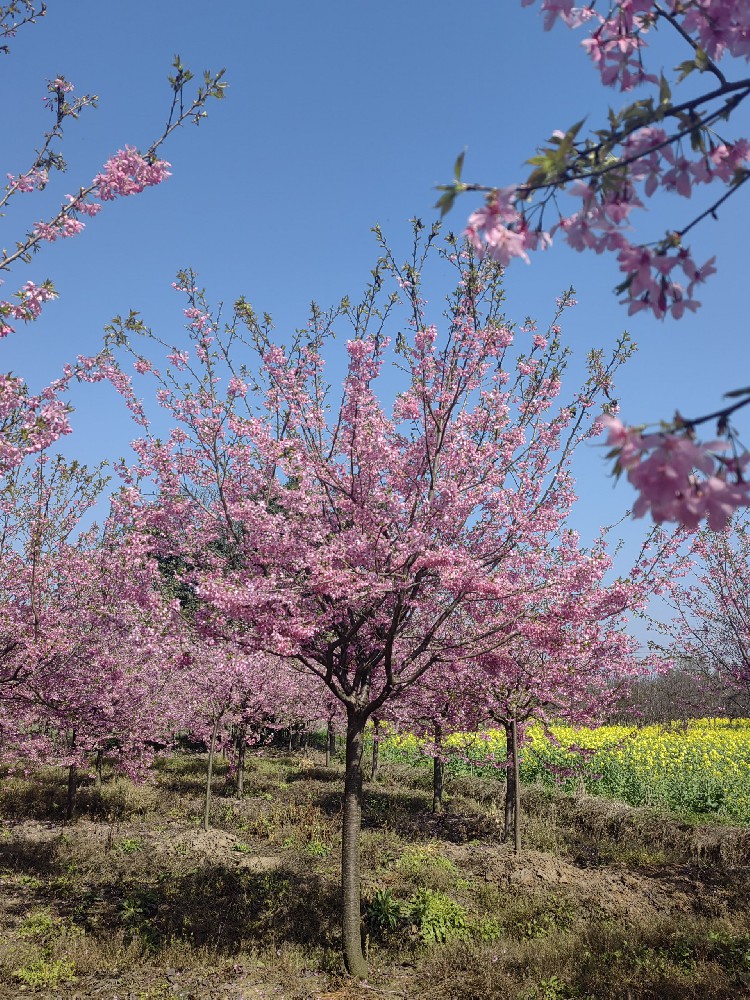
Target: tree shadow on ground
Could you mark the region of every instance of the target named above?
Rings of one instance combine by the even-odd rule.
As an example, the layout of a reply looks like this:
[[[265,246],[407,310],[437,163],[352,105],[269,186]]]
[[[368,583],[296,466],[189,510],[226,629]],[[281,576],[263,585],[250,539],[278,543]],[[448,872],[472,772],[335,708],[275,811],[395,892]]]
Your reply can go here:
[[[45,842],[17,835],[11,842],[0,844],[0,866],[19,875],[40,880],[35,894],[41,903],[50,903],[90,934],[105,936],[121,931],[125,938],[155,952],[171,941],[184,941],[194,946],[232,953],[243,947],[268,947],[279,941],[313,947],[330,947],[338,938],[339,887],[335,878],[304,868],[302,864],[279,864],[258,871],[233,862],[181,860],[171,869],[162,855],[155,857],[149,852],[118,858],[109,865],[106,860],[83,876],[72,870],[67,842],[60,838]]]

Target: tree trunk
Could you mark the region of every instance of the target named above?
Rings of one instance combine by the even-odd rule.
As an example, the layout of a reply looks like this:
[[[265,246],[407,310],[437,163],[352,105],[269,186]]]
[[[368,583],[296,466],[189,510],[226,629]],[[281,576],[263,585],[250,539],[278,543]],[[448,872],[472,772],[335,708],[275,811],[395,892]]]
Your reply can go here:
[[[332,758],[335,752],[335,745],[336,737],[333,719],[329,719],[327,725],[326,749],[325,764],[326,768],[330,766]]]
[[[77,765],[71,764],[68,769],[68,773],[65,816],[66,821],[71,821],[74,815],[77,785]]]
[[[77,786],[77,766],[74,764],[69,764],[66,796],[65,821],[71,821],[74,815]],[[76,744],[76,731],[72,729],[67,740],[68,748],[72,754]]]
[[[236,787],[236,797],[241,799],[244,794],[244,785],[246,754],[247,745],[246,740],[246,726],[243,725],[238,727],[236,735],[237,764]]]
[[[443,805],[444,775],[444,762],[442,758],[442,728],[439,723],[434,722],[434,732],[435,754],[433,758],[433,804],[432,809],[434,813],[442,813]]]
[[[96,776],[95,787],[97,790],[101,790],[102,784],[103,762],[104,758],[104,749],[98,748],[96,754],[96,763],[95,767],[96,771]]]
[[[346,757],[342,841],[342,931],[344,956],[347,969],[352,976],[366,978],[367,966],[362,950],[361,927],[361,897],[360,842],[362,798],[362,781],[361,764],[363,748],[365,719],[353,709],[347,707]]]
[[[373,781],[376,777],[379,769],[379,757],[380,735],[380,730],[381,724],[379,719],[374,719],[373,742],[372,757],[371,778]]]
[[[519,763],[517,731],[517,721],[515,716],[511,723],[512,729],[513,775],[513,794],[514,798],[513,811],[514,847],[514,852],[516,855],[520,854],[520,786]]]
[[[211,800],[213,768],[216,742],[219,724],[219,717],[214,719],[209,750],[205,801],[203,821],[203,829],[207,832],[209,828],[209,819]]]
[[[503,720],[502,724],[505,732],[506,742],[506,784],[504,808],[504,827],[502,839],[504,843],[509,840],[511,828],[514,823],[514,811],[516,799],[515,781],[516,775],[514,753],[514,746],[512,722]]]

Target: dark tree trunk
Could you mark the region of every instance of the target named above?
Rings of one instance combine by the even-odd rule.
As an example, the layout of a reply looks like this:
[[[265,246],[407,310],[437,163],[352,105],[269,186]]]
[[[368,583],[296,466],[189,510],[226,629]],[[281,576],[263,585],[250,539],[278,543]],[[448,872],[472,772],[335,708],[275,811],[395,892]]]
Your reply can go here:
[[[100,790],[102,786],[104,751],[102,748],[98,748],[96,754],[96,763],[95,767],[96,771],[96,779],[95,786],[97,790]]]
[[[506,768],[506,785],[503,842],[508,842],[512,830],[513,834],[514,854],[520,854],[520,787],[519,764],[517,730],[517,722],[514,718],[503,722],[506,738],[507,763]]]
[[[444,762],[442,758],[442,728],[438,722],[434,723],[434,732],[435,754],[433,758],[433,804],[432,808],[434,813],[442,813],[443,805],[444,777]]]
[[[77,786],[77,765],[71,764],[68,770],[65,817],[66,821],[71,821],[74,815]]]
[[[242,798],[244,794],[244,783],[247,745],[246,740],[246,726],[242,725],[237,728],[236,737],[237,764],[236,785],[236,798]]]
[[[216,743],[219,725],[218,716],[214,721],[209,749],[205,800],[203,822],[203,829],[207,832],[209,828],[209,820],[211,800],[213,769]]]
[[[70,764],[68,770],[67,787],[66,794],[65,821],[72,821],[74,813],[78,779],[77,768],[76,764]],[[75,748],[77,735],[75,730],[71,730],[70,734],[67,740],[68,749],[72,753]]]
[[[513,757],[513,745],[512,722],[503,720],[502,724],[504,729],[506,741],[506,783],[504,807],[504,816],[503,843],[508,841],[514,820],[515,792],[515,765]]]
[[[327,724],[326,747],[325,766],[329,767],[331,763],[331,760],[335,752],[335,747],[336,737],[334,725],[332,719],[329,719]]]
[[[372,781],[376,778],[379,768],[379,759],[380,733],[381,723],[379,719],[374,719],[373,742],[372,756],[371,777]]]
[[[517,722],[515,717],[511,723],[512,728],[513,768],[514,772],[513,779],[513,784],[514,804],[513,808],[514,852],[516,855],[520,854],[520,785]]]
[[[362,801],[362,778],[361,767],[364,737],[365,718],[355,710],[347,707],[346,757],[342,841],[342,929],[344,957],[348,972],[359,979],[367,976],[367,966],[362,950],[361,927],[361,896],[360,841]]]

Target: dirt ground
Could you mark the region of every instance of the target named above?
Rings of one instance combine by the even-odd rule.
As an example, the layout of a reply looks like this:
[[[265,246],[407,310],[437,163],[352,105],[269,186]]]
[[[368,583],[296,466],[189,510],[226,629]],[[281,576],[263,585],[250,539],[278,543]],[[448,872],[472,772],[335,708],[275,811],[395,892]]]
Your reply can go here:
[[[380,889],[403,901],[422,891],[457,902],[472,922],[441,940],[427,941],[407,919],[390,931],[364,920],[372,975],[364,984],[348,981],[338,953],[337,892],[338,815],[336,793],[314,774],[291,781],[287,772],[285,786],[233,803],[218,799],[216,825],[206,833],[196,823],[197,806],[149,812],[118,819],[80,816],[73,825],[16,815],[0,818],[0,997],[47,996],[141,1000],[282,997],[286,1000],[350,1000],[362,997],[552,1000],[622,997],[750,997],[750,830],[716,825],[697,826],[585,797],[570,799],[531,789],[524,794],[524,847],[519,857],[501,841],[493,802],[459,792],[444,815],[433,816],[421,791],[387,783],[375,787],[363,831],[363,894],[366,903]]]

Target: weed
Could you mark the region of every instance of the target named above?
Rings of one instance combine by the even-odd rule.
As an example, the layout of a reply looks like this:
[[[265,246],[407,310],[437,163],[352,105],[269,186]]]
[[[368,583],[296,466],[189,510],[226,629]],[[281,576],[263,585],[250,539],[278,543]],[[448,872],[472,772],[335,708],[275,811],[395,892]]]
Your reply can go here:
[[[122,901],[119,910],[121,923],[126,932],[126,941],[131,942],[136,940],[148,950],[156,950],[161,938],[155,919],[158,911],[158,900],[155,892],[147,887],[143,887],[138,889]]]
[[[434,846],[426,845],[403,853],[396,863],[396,871],[411,883],[418,885],[427,885],[442,890],[453,888],[460,873],[452,861],[438,853]]]
[[[53,960],[43,956],[32,961],[28,964],[13,971],[12,977],[32,988],[47,989],[57,989],[62,985],[75,982],[75,970],[73,962],[64,958]]]
[[[18,934],[22,938],[41,941],[56,936],[61,922],[45,909],[28,914],[21,922],[18,929]]]
[[[750,972],[750,934],[734,935],[721,931],[716,931],[708,933],[708,950],[710,957],[730,971],[737,973],[742,972],[746,973]]]
[[[40,889],[44,884],[42,880],[34,876],[23,874],[19,874],[16,879],[19,886],[21,886],[33,891]]]
[[[118,843],[117,848],[120,851],[125,854],[131,854],[141,852],[143,849],[143,843],[139,840],[135,838],[125,838]]]
[[[472,921],[470,928],[472,937],[480,941],[487,943],[493,943],[501,939],[504,935],[505,929],[502,923],[494,917],[482,917]]]
[[[316,839],[312,839],[305,847],[305,853],[313,857],[327,857],[331,851],[331,846]]]
[[[375,931],[394,931],[402,917],[401,904],[396,900],[388,889],[378,889],[366,909],[366,916],[368,923]]]
[[[72,924],[70,920],[57,917],[52,914],[45,908],[28,914],[19,925],[17,933],[21,938],[46,947],[50,946],[55,941],[64,937],[79,937],[83,932]]]
[[[533,940],[546,937],[554,931],[567,930],[572,926],[575,916],[571,902],[564,899],[552,899],[549,905],[545,906],[528,919],[518,924],[515,929],[522,938]]]
[[[250,845],[243,842],[238,842],[234,844],[232,849],[237,852],[245,854],[250,854],[254,853],[254,848]]]
[[[554,975],[541,981],[526,996],[523,1000],[579,1000],[595,1000],[595,998],[581,998],[581,994],[578,988],[571,986]]]
[[[443,893],[427,889],[419,889],[410,902],[411,917],[423,941],[428,944],[444,942],[451,938],[468,936],[466,911],[461,905]]]

